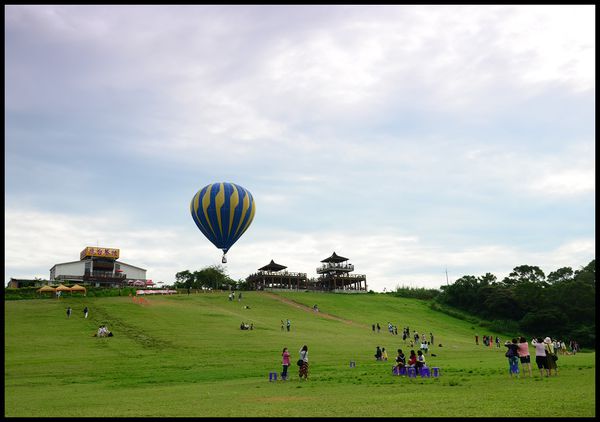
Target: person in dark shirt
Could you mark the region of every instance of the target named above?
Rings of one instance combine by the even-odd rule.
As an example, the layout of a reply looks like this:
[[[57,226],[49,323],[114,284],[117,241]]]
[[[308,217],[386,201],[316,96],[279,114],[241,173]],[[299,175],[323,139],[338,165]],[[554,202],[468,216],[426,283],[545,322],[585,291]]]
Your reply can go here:
[[[376,360],[382,360],[382,352],[380,348],[380,346],[376,346],[376,352],[374,356],[375,356]]]
[[[402,350],[403,349],[398,349],[398,354],[396,358],[396,368],[401,369],[399,368],[403,368],[406,364],[406,358]]]
[[[519,376],[518,353],[518,348],[517,339],[513,338],[511,342],[507,341],[504,346],[507,347],[507,351],[505,355],[508,359],[509,367],[509,373],[512,378],[514,372],[517,378]]]

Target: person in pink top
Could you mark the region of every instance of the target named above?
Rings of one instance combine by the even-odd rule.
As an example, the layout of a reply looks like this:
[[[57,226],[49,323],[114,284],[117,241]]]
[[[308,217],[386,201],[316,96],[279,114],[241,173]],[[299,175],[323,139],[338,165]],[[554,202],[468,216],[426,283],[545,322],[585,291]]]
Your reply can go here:
[[[545,344],[543,342],[541,338],[533,338],[531,344],[535,347],[536,351],[536,363],[540,371],[540,376],[544,377],[543,376],[543,372],[545,369],[547,378],[549,375],[549,368],[547,364]]]
[[[283,371],[281,375],[282,380],[287,380],[287,371],[290,364],[290,355],[287,348],[284,347],[282,353],[282,361]]]
[[[525,370],[527,367],[530,377],[532,377],[532,372],[530,360],[530,355],[527,341],[525,337],[521,336],[519,339],[517,352],[523,369],[523,376],[527,375]]]

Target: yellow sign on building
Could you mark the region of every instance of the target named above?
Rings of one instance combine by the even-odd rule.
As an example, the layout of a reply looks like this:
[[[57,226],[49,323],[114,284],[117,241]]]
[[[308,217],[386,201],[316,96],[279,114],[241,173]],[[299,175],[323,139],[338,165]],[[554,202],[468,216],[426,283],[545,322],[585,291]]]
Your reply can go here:
[[[119,259],[119,249],[112,248],[96,247],[86,247],[80,254],[80,261],[88,257],[102,257],[114,259]]]

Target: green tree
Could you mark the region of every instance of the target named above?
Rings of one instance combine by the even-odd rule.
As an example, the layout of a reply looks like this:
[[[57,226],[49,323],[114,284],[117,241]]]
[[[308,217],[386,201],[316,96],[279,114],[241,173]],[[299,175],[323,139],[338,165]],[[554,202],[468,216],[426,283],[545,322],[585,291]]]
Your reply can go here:
[[[486,316],[491,319],[499,318],[503,319],[518,320],[522,317],[523,313],[516,300],[512,289],[502,286],[498,286],[493,289],[491,293],[484,302],[485,312]]]
[[[176,273],[175,278],[176,280],[174,284],[174,287],[179,288],[192,288],[194,284],[194,275],[187,270],[185,270],[180,272]]]
[[[545,275],[543,271],[537,266],[522,265],[514,268],[507,278],[506,276],[502,281],[502,283],[509,286],[524,282],[539,283],[545,283]]]
[[[572,281],[574,277],[574,271],[569,267],[564,267],[549,273],[546,280],[550,284],[554,284],[562,282]]]
[[[237,286],[237,282],[231,279],[226,273],[225,268],[220,265],[212,265],[204,268],[198,271],[191,272],[186,270],[176,273],[175,287],[180,288],[189,288],[200,289],[204,288],[221,289],[227,289],[231,287],[235,288]]]
[[[479,277],[480,284],[483,286],[486,285],[494,284],[497,280],[497,278],[495,275],[488,272],[484,275]]]

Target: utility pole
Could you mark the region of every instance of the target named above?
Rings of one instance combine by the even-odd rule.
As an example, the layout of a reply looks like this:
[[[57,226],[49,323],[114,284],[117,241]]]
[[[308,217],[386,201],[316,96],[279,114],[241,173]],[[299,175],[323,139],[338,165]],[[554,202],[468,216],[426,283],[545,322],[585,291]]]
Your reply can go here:
[[[448,279],[448,275],[447,268],[446,266],[446,272],[445,270],[446,274],[447,285],[449,285]]]

